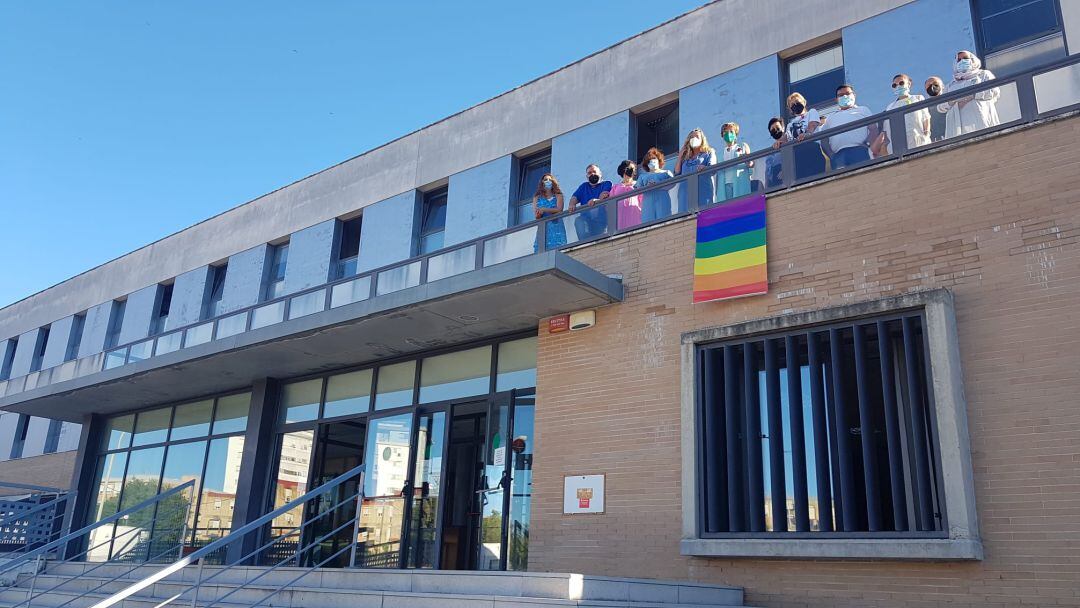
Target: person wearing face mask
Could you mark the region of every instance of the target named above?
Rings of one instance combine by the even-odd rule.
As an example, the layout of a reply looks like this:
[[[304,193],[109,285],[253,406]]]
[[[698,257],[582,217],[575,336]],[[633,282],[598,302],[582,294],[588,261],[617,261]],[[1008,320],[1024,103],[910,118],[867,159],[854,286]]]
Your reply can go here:
[[[930,113],[930,118],[931,124],[930,128],[931,136],[931,141],[938,141],[943,139],[945,134],[946,118],[946,114],[935,108]],[[936,76],[932,76],[925,81],[924,86],[926,92],[929,97],[936,97],[942,94],[944,90],[944,85],[942,79]]]
[[[646,152],[641,162],[643,169],[638,177],[636,187],[640,189],[673,178],[672,172],[664,169],[665,160],[662,151],[654,147]],[[672,214],[670,191],[658,189],[642,194],[642,221],[647,222],[663,218]]]
[[[871,155],[869,145],[878,138],[880,129],[875,125],[848,130],[839,133],[826,140],[833,170],[870,160]],[[840,109],[830,115],[825,128],[831,131],[839,131],[846,125],[873,115],[867,107],[855,105],[855,89],[851,85],[844,83],[836,89],[836,100]]]
[[[939,104],[938,111],[946,113],[945,138],[953,137],[987,128],[1000,123],[995,103],[1001,95],[997,87],[954,100]],[[953,73],[953,80],[946,85],[944,93],[948,93],[995,79],[994,75],[991,71],[982,69],[980,60],[970,51],[959,51],[956,56]]]
[[[783,143],[796,143],[793,153],[795,158],[795,178],[800,179],[825,173],[825,157],[819,142],[798,143],[819,129],[824,122],[815,108],[808,108],[806,100],[800,93],[796,92],[787,97],[787,106],[793,118],[788,124],[784,138],[776,141],[773,147],[778,149]]]
[[[562,212],[564,207],[564,196],[558,182],[552,174],[548,173],[542,176],[533,198],[534,212],[536,219],[541,219],[547,216],[556,215]],[[555,249],[566,244],[566,237],[565,228],[561,220],[556,220],[547,223],[545,227],[545,250]]]
[[[754,163],[739,164],[724,169],[720,174],[721,196],[725,200],[750,194],[750,168]],[[723,161],[730,161],[751,152],[748,144],[738,142],[739,124],[732,122],[723,124],[720,132],[726,146],[722,149]]]
[[[765,184],[767,188],[779,187],[782,183],[782,159],[780,154],[772,154],[765,159]],[[779,146],[780,142],[785,136],[785,131],[782,117],[772,117],[768,124],[768,130],[770,135],[775,141],[774,148]]]
[[[619,229],[635,226],[641,223],[642,217],[641,196],[632,196],[617,201],[617,225]],[[618,167],[617,173],[622,178],[620,182],[614,184],[610,192],[610,196],[614,197],[631,192],[635,189],[636,185],[637,166],[632,160],[623,160]]]
[[[907,148],[910,150],[931,143],[931,114],[926,108],[904,115]],[[912,82],[910,77],[905,74],[897,74],[892,80],[892,88],[896,99],[887,105],[886,111],[892,110],[923,101],[925,98],[921,95],[911,93]]]
[[[589,164],[586,169],[586,180],[576,189],[571,198],[569,204],[570,211],[574,211],[579,205],[596,207],[582,212],[575,218],[575,226],[578,238],[583,239],[604,233],[607,227],[607,220],[606,209],[598,205],[605,199],[609,197],[612,186],[611,182],[602,180],[602,176],[599,166],[595,164]]]
[[[717,164],[717,156],[715,150],[709,146],[707,139],[701,129],[695,128],[688,134],[679,154],[675,170],[675,175],[684,175],[699,172],[709,166]],[[700,206],[705,206],[714,202],[714,189],[711,175],[700,178],[698,186]],[[686,196],[686,187],[679,189],[679,199],[678,212],[683,212],[687,211]]]

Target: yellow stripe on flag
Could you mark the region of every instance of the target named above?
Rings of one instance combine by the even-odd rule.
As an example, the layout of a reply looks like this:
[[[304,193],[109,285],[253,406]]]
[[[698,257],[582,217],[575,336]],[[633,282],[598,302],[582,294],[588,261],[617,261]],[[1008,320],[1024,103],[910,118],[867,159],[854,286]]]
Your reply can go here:
[[[766,245],[709,258],[694,260],[694,275],[707,275],[724,272],[766,263]]]

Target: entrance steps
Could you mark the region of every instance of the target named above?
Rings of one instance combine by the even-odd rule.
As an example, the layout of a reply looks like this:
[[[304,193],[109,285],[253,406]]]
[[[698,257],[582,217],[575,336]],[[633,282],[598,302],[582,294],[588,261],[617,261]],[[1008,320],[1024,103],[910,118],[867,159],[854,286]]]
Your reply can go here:
[[[674,581],[602,577],[560,573],[478,572],[362,569],[316,569],[285,568],[231,567],[224,570],[206,565],[202,572],[203,580],[218,575],[200,588],[198,602],[199,607],[237,608],[258,605],[276,608],[538,608],[566,606],[597,608],[731,608],[744,606],[742,588]],[[48,573],[39,575],[33,585],[34,595],[57,585],[56,589],[33,599],[32,608],[54,608],[64,605],[74,608],[87,608],[146,576],[158,571],[159,567],[140,567],[127,574],[128,566],[107,564],[89,572],[96,564],[66,563],[49,565]],[[189,566],[115,604],[116,608],[191,607],[191,593],[168,604],[162,603],[185,591],[198,577],[198,567]],[[0,589],[0,608],[10,608],[26,600],[31,590],[30,577],[23,574],[12,586]],[[306,575],[263,603],[267,594],[307,571]]]

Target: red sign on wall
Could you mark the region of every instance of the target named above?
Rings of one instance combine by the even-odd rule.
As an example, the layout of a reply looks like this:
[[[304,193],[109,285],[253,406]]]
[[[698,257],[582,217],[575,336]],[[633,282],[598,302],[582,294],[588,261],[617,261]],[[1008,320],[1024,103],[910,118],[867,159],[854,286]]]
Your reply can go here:
[[[557,316],[549,319],[549,333],[553,334],[565,332],[569,330],[569,323],[570,315],[568,314]]]

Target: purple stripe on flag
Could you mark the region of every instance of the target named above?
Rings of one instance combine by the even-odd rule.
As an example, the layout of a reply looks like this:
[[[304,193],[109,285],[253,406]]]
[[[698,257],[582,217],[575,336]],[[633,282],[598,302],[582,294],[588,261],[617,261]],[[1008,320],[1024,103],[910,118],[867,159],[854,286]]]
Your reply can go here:
[[[723,204],[699,213],[696,224],[699,229],[747,215],[765,211],[765,197],[763,193],[740,201]]]

